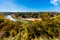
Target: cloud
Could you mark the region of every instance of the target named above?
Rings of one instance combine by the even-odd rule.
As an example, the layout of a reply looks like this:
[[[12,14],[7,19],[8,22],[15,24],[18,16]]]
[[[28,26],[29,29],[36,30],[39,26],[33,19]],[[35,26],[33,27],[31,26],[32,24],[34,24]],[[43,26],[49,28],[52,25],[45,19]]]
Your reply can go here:
[[[0,0],[0,12],[28,12],[39,11],[35,9],[28,8],[22,5],[18,5],[15,3],[12,2],[15,0]]]
[[[60,0],[51,0],[50,3],[56,6],[60,5]]]
[[[51,0],[50,3],[56,6],[60,5],[60,0]]]
[[[51,0],[50,3],[54,5],[58,5],[58,1],[60,0]]]
[[[26,8],[20,5],[18,5],[14,3],[13,3],[5,0],[1,2],[0,5],[0,11],[5,12],[13,12],[20,11],[25,11],[25,9]],[[24,9],[24,10],[23,10],[23,9]]]
[[[60,12],[60,6],[56,6],[52,8],[49,8],[49,12]]]
[[[50,0],[50,3],[54,5],[54,7],[49,9],[51,10],[49,11],[60,12],[60,0]]]

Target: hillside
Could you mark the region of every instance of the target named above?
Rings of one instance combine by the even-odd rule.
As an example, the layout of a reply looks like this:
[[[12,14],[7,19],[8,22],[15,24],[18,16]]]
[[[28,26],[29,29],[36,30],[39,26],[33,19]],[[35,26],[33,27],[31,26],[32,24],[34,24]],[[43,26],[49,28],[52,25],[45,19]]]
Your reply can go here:
[[[60,38],[60,14],[59,13],[57,14],[57,13],[54,13],[50,15],[50,13],[37,13],[35,14],[35,13],[31,13],[31,16],[30,13],[28,14],[27,13],[24,13],[23,14],[21,13],[20,16],[19,13],[16,13],[16,14],[9,14],[9,15],[6,14],[6,15],[3,13],[0,15],[0,40],[42,40],[43,39],[43,40],[56,40]],[[17,21],[14,21],[14,19],[17,19]],[[32,19],[35,19],[34,21],[31,21]],[[40,20],[40,18],[42,19]],[[25,16],[23,17],[23,16]],[[13,18],[11,19],[11,18]],[[30,19],[31,19],[31,20]],[[39,19],[39,20],[38,19]]]

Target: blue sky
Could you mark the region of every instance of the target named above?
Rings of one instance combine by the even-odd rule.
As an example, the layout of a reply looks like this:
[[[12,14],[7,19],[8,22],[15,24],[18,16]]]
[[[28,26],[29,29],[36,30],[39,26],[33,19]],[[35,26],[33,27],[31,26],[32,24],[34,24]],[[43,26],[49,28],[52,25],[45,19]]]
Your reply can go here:
[[[0,0],[0,12],[60,12],[60,0]]]

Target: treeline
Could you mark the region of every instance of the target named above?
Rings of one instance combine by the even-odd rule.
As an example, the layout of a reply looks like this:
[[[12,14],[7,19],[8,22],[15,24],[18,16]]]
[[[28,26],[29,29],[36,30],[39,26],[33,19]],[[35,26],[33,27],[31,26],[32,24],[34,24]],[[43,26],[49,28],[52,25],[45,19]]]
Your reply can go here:
[[[46,14],[51,16],[52,17],[55,15],[59,15],[60,13],[58,12],[0,12],[0,16],[1,14],[6,15],[10,15],[15,18],[17,17],[18,19],[18,17],[23,18],[39,18],[45,15]]]
[[[47,14],[48,16],[49,14],[52,18],[54,15],[59,15],[60,13],[58,13],[50,12],[52,13],[48,12],[21,12],[23,13],[18,12],[12,15],[15,15],[18,19],[18,17],[25,18],[40,18]]]

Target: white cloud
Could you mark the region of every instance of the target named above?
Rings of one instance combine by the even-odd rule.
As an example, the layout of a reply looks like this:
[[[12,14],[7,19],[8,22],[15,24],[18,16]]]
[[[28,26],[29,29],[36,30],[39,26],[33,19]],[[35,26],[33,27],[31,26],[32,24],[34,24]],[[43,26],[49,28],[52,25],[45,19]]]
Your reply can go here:
[[[59,5],[60,1],[60,0],[51,0],[50,3],[56,6]]]
[[[7,0],[3,1],[0,3],[0,11],[2,11],[2,12],[8,12],[9,11],[10,12],[10,11],[13,12],[14,11],[15,12],[15,11],[25,11],[23,9],[25,9],[26,8],[20,5],[17,5],[18,4],[12,3],[12,2],[6,1]],[[22,8],[23,8],[23,9]]]
[[[38,11],[35,9],[28,8],[22,5],[18,5],[12,2],[13,1],[15,0],[0,0],[0,12],[27,12],[34,11]]]
[[[49,11],[56,12],[60,12],[60,0],[50,0],[50,3],[54,5],[54,7],[49,9],[51,10]]]
[[[58,5],[58,2],[57,4],[58,0],[51,0],[50,4],[51,3],[54,5]]]
[[[56,6],[53,8],[49,8],[49,12],[60,12],[60,6]]]

